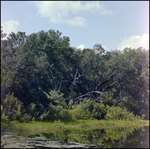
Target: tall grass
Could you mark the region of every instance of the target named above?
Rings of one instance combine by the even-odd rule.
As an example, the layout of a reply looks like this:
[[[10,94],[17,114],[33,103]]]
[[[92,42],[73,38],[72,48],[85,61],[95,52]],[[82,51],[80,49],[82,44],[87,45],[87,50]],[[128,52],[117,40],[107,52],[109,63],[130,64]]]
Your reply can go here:
[[[17,131],[48,131],[65,130],[75,130],[92,129],[100,129],[108,127],[127,127],[132,125],[133,126],[149,126],[149,121],[147,120],[140,120],[136,119],[131,121],[129,120],[78,120],[70,122],[66,122],[66,123],[59,120],[58,121],[48,122],[44,122],[34,121],[27,123],[20,123],[16,121],[13,121],[8,124],[10,125],[5,126],[12,130]],[[4,125],[0,127],[2,127],[5,125],[3,124]]]

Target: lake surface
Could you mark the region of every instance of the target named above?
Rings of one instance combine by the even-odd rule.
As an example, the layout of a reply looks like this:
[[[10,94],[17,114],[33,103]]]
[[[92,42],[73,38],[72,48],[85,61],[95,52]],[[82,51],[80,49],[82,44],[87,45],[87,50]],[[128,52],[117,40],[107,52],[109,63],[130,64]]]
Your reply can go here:
[[[14,144],[13,145],[18,143],[18,147],[38,147],[35,145],[39,144],[44,145],[49,144],[49,146],[53,143],[55,147],[64,147],[61,145],[69,145],[69,142],[79,145],[80,142],[80,144],[89,145],[93,146],[93,148],[141,148],[149,148],[149,126],[137,127],[130,126],[126,127],[111,127],[103,129],[83,130],[77,131],[79,130],[59,130],[54,133],[46,131],[44,132],[3,132],[1,138],[1,144],[3,148],[8,147],[13,147],[10,145]],[[13,141],[15,140],[16,142]]]

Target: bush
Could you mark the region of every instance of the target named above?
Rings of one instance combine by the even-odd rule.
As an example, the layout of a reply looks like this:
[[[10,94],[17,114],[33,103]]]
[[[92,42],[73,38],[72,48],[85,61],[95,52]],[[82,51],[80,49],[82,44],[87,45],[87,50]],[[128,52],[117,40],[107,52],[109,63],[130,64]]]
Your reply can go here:
[[[117,107],[111,106],[113,107],[109,107],[105,108],[107,109],[107,112],[105,116],[105,119],[116,119],[121,120],[119,119],[123,120],[124,119],[128,120],[132,120],[136,118],[134,114],[132,113],[134,112],[129,113],[131,112],[128,112],[126,108],[122,109],[121,107]]]
[[[59,119],[62,121],[72,121],[73,119],[71,113],[70,114],[69,110],[65,109],[61,109],[59,116]]]
[[[4,99],[2,108],[1,110],[3,111],[1,111],[3,114],[3,120],[4,118],[4,114],[8,119],[9,121],[16,120],[20,121],[20,120],[22,116],[22,113],[25,111],[22,109],[22,105],[23,105],[21,101],[19,101],[15,96],[14,98],[14,93],[10,94],[11,93],[7,94],[5,99]]]
[[[21,117],[21,122],[25,122],[26,123],[31,121],[32,119],[30,114],[24,114],[22,118]]]
[[[2,122],[1,123],[1,131],[2,131],[8,128],[8,123]]]
[[[100,94],[100,100],[104,102],[102,103],[106,106],[107,105],[112,106],[114,104],[113,99],[114,94],[113,93],[109,93],[109,95],[104,94]]]
[[[46,119],[47,119],[47,117],[49,113],[49,111],[46,112],[45,110],[44,113],[40,115],[40,120],[42,121]],[[32,121],[35,121],[35,118],[32,118]]]
[[[71,115],[67,109],[68,107],[66,103],[65,104],[65,99],[63,98],[63,94],[58,92],[59,91],[51,90],[48,95],[46,92],[44,92],[47,97],[49,100],[49,107],[46,108],[44,112],[40,117],[40,118],[42,121],[45,120],[59,120],[63,121],[68,120],[72,120],[72,119]]]
[[[6,123],[8,123],[9,122],[8,117],[9,116],[5,116],[4,113],[1,117],[1,122]]]
[[[48,98],[50,103],[53,105],[58,106],[56,105],[60,105],[64,108],[68,108],[67,103],[66,105],[65,100],[63,96],[63,93],[59,93],[59,91],[51,90],[48,95],[45,91],[44,93],[47,97]]]
[[[72,117],[74,120],[77,119],[102,119],[104,117],[105,113],[105,108],[104,104],[95,102],[95,101],[88,99],[89,100],[85,100],[81,102],[72,110],[70,110],[70,112],[72,116]]]
[[[51,104],[50,105],[49,109],[46,110],[48,111],[43,120],[56,120],[67,121],[71,121],[72,120],[72,116],[69,110],[65,109],[60,105],[55,106]]]
[[[27,110],[30,115],[34,120],[34,118],[37,119],[38,118],[39,112],[36,107],[36,103],[35,105],[33,102],[31,103],[30,104],[27,108]],[[26,117],[27,117],[27,116],[26,115]]]
[[[11,121],[10,124],[13,125],[19,124],[19,121],[15,120],[13,121]]]

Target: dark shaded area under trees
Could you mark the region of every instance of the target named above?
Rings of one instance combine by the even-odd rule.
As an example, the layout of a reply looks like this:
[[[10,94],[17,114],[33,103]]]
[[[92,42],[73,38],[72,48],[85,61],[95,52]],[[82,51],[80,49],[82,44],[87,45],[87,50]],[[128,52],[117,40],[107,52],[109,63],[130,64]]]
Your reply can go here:
[[[115,107],[126,108],[128,112],[133,112],[134,114],[149,120],[149,50],[145,50],[141,48],[136,49],[126,48],[122,51],[115,50],[113,51],[105,51],[100,44],[95,44],[92,49],[86,49],[80,50],[70,46],[70,38],[65,36],[61,37],[62,32],[51,30],[46,32],[42,31],[26,36],[25,32],[12,33],[4,40],[5,35],[1,29],[1,106],[1,116],[6,117],[9,121],[14,120],[22,121],[34,119],[39,120],[69,119],[70,115],[69,111],[73,108],[74,109],[81,104],[89,105],[89,110],[94,111],[100,114],[92,117],[94,118],[101,119],[106,115],[106,109],[109,107]],[[89,101],[88,104],[85,100]]]

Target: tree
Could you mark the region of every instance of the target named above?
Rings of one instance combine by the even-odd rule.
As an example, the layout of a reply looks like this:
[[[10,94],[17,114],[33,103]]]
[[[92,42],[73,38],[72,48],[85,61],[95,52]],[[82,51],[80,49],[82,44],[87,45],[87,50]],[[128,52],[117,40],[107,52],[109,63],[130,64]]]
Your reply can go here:
[[[105,53],[106,49],[105,51],[104,46],[103,48],[101,44],[95,44],[93,47],[93,49],[94,51],[99,53],[100,55]]]
[[[1,41],[6,35],[6,33],[3,33],[3,28],[2,30],[3,27],[1,25]]]
[[[122,51],[117,50],[109,52],[105,52],[105,49],[99,44],[94,45],[93,49],[76,50],[76,49],[70,46],[70,38],[65,36],[61,37],[62,33],[58,31],[48,30],[47,32],[43,31],[26,36],[25,32],[11,33],[6,40],[1,40],[1,104],[3,107],[6,95],[14,93],[14,97],[22,103],[28,114],[31,113],[31,117],[42,118],[46,117],[48,111],[44,109],[49,109],[49,104],[52,104],[54,111],[58,113],[59,109],[65,109],[69,104],[71,108],[73,104],[78,104],[78,101],[89,99],[94,100],[97,102],[102,102],[104,105],[125,107],[130,111],[141,116],[145,114],[147,119],[148,117],[147,111],[149,108],[148,104],[149,102],[149,80],[148,76],[149,65],[148,52],[141,48],[135,49],[127,48]],[[61,98],[56,98],[56,100],[49,100],[55,95],[55,91],[58,96],[62,95],[66,107],[63,107],[61,102],[56,102]],[[1,30],[1,39],[4,35],[2,29]],[[32,112],[31,112],[30,107],[34,107]],[[47,96],[52,93],[51,97]]]

